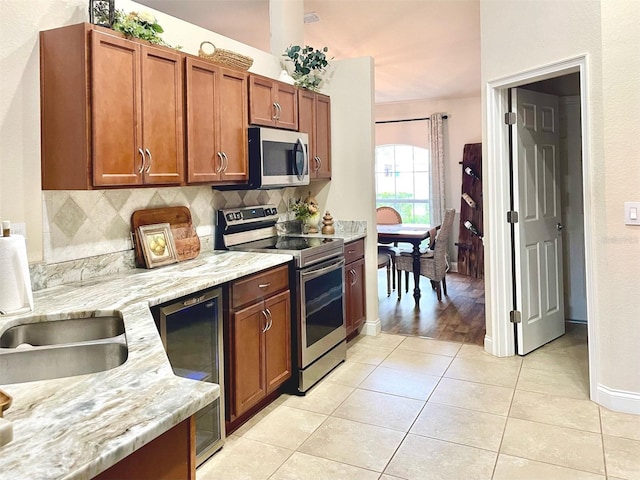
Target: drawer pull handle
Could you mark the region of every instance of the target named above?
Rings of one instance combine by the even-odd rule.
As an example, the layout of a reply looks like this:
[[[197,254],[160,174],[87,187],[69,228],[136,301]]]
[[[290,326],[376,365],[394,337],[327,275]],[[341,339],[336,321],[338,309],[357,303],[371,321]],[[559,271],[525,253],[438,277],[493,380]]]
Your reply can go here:
[[[267,288],[272,284],[269,282],[264,284],[259,284],[258,287],[262,289]]]

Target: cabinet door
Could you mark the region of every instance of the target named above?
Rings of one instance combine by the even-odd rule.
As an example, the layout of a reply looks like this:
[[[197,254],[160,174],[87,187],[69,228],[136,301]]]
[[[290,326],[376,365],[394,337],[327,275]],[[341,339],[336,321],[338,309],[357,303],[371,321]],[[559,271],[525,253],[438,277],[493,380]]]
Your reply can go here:
[[[140,68],[140,44],[93,30],[91,34],[92,58],[91,83],[91,100],[93,155],[93,185],[98,186],[133,185],[142,183],[143,159],[139,151],[142,146]]]
[[[316,95],[315,108],[315,154],[320,160],[320,166],[316,178],[331,179],[331,120],[330,97],[322,95]]]
[[[232,350],[233,349],[234,410],[231,415],[239,416],[260,400],[266,396],[265,369],[265,344],[263,331],[267,325],[267,318],[263,312],[264,308],[263,302],[259,302],[233,314],[233,326],[234,334]]]
[[[275,82],[276,88],[276,101],[279,106],[276,124],[278,128],[298,130],[298,111],[297,90],[294,86],[279,82]]]
[[[255,125],[259,125],[275,127],[276,125],[275,93],[273,92],[274,84],[270,79],[251,75],[249,78],[249,123]]]
[[[310,170],[310,175],[312,179],[316,177],[319,165],[319,162],[315,161],[316,151],[315,126],[315,94],[308,90],[299,88],[298,93],[299,121],[298,126],[300,132],[308,133],[309,139],[308,147]]]
[[[187,58],[186,62],[187,152],[187,178],[189,183],[206,182],[214,182],[220,180],[220,171],[223,165],[222,160],[218,155],[217,137],[218,119],[218,83],[219,73],[217,68],[210,63]]]
[[[219,113],[218,117],[220,130],[219,141],[219,148],[225,158],[225,167],[222,172],[222,176],[225,181],[240,182],[248,180],[247,95],[247,77],[246,73],[223,69],[220,73],[219,80]]]
[[[184,178],[183,110],[184,106],[183,94],[184,96],[182,64],[183,60],[181,54],[142,45],[141,50],[143,148],[146,154],[146,166],[144,170],[144,184],[181,184]]]
[[[290,293],[288,290],[265,300],[265,306],[271,314],[271,324],[265,333],[266,353],[266,378],[267,394],[272,392],[291,376],[291,323],[290,300]]]
[[[364,257],[349,264],[345,268],[345,276],[347,304],[347,317],[346,321],[347,337],[364,323],[366,317],[365,302],[365,264]]]

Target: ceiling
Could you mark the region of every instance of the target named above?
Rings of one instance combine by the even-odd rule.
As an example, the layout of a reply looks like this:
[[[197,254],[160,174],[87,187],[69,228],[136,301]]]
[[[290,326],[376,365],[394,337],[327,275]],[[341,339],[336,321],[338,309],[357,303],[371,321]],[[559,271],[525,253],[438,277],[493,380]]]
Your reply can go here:
[[[400,102],[427,99],[446,99],[480,96],[480,27],[479,0],[304,0],[304,13],[316,12],[319,22],[304,24],[304,43],[316,48],[329,47],[328,56],[338,59],[372,56],[375,63],[375,103]],[[142,4],[265,51],[270,51],[269,15],[269,0],[136,0]]]

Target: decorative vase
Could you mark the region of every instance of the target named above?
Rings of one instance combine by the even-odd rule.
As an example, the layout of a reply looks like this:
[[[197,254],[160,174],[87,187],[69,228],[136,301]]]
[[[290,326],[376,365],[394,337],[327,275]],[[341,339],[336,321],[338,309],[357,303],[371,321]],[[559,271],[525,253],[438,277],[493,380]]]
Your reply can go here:
[[[320,214],[321,213],[317,212],[306,219],[304,223],[306,231],[306,233],[318,233],[318,225],[320,218]]]
[[[333,218],[328,210],[326,212],[323,218],[323,226],[321,230],[323,234],[327,235],[331,235],[335,233],[335,229],[333,225],[334,223]]]

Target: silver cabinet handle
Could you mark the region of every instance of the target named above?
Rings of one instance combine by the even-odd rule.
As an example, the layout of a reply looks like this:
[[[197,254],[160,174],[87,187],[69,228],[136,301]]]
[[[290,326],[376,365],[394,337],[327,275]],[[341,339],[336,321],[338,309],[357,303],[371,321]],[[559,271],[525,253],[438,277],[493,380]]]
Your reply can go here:
[[[140,168],[138,170],[138,174],[142,174],[145,168],[146,160],[144,150],[143,152],[142,148],[138,148],[140,149],[138,150],[141,156],[141,160],[142,160]]]
[[[267,307],[266,311],[268,315],[269,319],[269,322],[267,327],[267,331],[271,329],[273,323],[273,319],[271,311]]]
[[[265,310],[262,310],[261,312],[265,319],[265,324],[263,328],[262,329],[262,333],[264,333],[268,330],[269,320],[267,313]]]
[[[278,109],[278,105],[275,101],[273,104],[274,109],[274,113],[272,118],[273,120],[277,120],[279,118]]]
[[[222,152],[222,157],[224,161],[223,173],[224,172],[226,172],[228,168],[229,163],[228,158],[226,154],[226,152]]]
[[[145,171],[145,173],[149,173],[152,166],[152,156],[150,151],[147,147],[147,149],[145,149],[146,153],[149,158],[149,162],[147,167]]]
[[[356,272],[353,268],[352,270],[351,268],[350,273],[351,274],[353,279],[351,283],[351,286],[355,285],[357,283],[358,277]]]
[[[268,282],[264,284],[260,284],[257,286],[261,289],[263,289],[268,287],[272,284],[269,282]]]
[[[282,109],[279,103],[277,101],[276,103],[277,113],[277,117],[278,121],[280,119],[280,115],[282,111]]]
[[[321,169],[322,163],[322,159],[318,156],[314,157],[316,158],[317,165],[316,172],[317,172]]]
[[[220,166],[216,169],[216,173],[218,174],[221,173],[221,172],[223,168],[223,160],[221,152],[217,152],[217,156],[219,157],[220,161]]]

